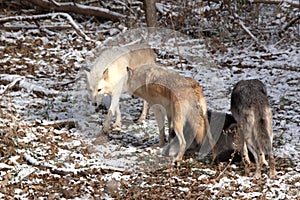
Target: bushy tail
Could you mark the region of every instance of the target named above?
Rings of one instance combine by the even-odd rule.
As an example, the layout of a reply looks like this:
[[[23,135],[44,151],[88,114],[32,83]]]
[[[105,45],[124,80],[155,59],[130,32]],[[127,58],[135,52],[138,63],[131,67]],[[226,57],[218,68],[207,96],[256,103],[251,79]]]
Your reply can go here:
[[[258,142],[259,145],[261,149],[265,154],[269,154],[272,153],[273,132],[272,129],[272,115],[271,108],[267,106],[266,106],[260,116],[256,116],[255,124],[255,128],[259,137],[257,138]]]
[[[213,163],[217,155],[216,141],[214,139],[212,135],[208,119],[207,112],[207,111],[200,115],[201,117],[200,116],[201,123],[199,123],[197,129],[195,137],[195,142],[196,140],[197,144],[201,145],[200,151],[199,152],[199,156],[202,157],[206,156],[212,149],[213,155],[212,161]]]

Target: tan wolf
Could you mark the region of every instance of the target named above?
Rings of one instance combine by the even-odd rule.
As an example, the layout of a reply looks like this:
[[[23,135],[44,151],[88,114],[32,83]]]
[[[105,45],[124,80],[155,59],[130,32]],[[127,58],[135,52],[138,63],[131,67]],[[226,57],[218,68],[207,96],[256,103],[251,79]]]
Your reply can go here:
[[[199,105],[201,105],[200,109],[203,114],[204,118],[205,116],[205,121],[204,132],[207,132],[207,129],[209,129],[209,123],[207,116],[207,106],[206,101],[204,97],[202,88],[196,80],[190,77],[184,77],[189,84],[190,86],[193,90],[195,96],[198,101]],[[166,113],[164,112],[165,110],[164,109],[162,110],[158,108],[154,107],[156,108],[152,110],[155,112],[155,116],[158,123],[158,125],[160,132],[160,141],[161,145],[159,146],[164,146],[165,136],[164,121]],[[170,119],[168,118],[169,129],[169,135],[168,140],[170,143],[171,139],[175,136],[175,133],[172,126],[172,123],[170,123]]]
[[[245,165],[245,171],[247,175],[249,171],[250,160],[248,154],[248,148],[253,155],[256,163],[256,168],[255,177],[260,179],[261,175],[261,168],[264,163],[267,167],[269,165],[265,159],[265,155],[269,155],[270,174],[270,178],[274,178],[275,174],[275,162],[273,154],[272,145],[273,138],[272,134],[272,113],[270,105],[267,96],[267,90],[265,85],[260,81],[256,79],[250,80],[244,80],[240,81],[235,85],[231,95],[231,111],[233,116],[237,122],[237,130],[240,136],[241,144],[241,153],[243,161]]]
[[[178,146],[175,144],[178,140],[179,146],[179,150],[175,154],[169,153],[168,155],[175,157],[173,161],[180,161],[182,158],[185,152],[194,141],[199,144],[202,144],[207,136],[211,145],[214,145],[209,128],[208,124],[206,104],[201,87],[199,86],[200,90],[195,92],[193,87],[195,83],[193,80],[192,82],[181,76],[176,72],[154,64],[149,64],[133,69],[128,68],[127,90],[134,95],[143,98],[151,105],[159,105],[159,109],[154,110],[155,115],[161,111],[164,111],[158,116],[164,116],[164,112],[166,114],[169,122],[169,126],[175,132],[176,136],[166,147],[167,151],[172,152],[168,149]],[[162,123],[158,120],[158,124]]]
[[[116,114],[116,121],[113,125],[113,127],[117,127],[121,126],[121,114],[119,108],[119,102],[121,93],[126,92],[126,89],[123,88],[124,82],[121,82],[127,74],[126,67],[129,66],[133,69],[141,65],[149,63],[155,63],[156,56],[149,46],[145,44],[135,44],[122,47],[113,47],[103,51],[93,66],[90,72],[85,71],[87,78],[87,83],[92,99],[93,104],[101,103],[102,98],[107,95],[111,97],[111,104],[102,129],[101,133],[108,133],[112,116]],[[144,100],[143,111],[139,118],[139,121],[145,119],[147,114],[147,104]]]

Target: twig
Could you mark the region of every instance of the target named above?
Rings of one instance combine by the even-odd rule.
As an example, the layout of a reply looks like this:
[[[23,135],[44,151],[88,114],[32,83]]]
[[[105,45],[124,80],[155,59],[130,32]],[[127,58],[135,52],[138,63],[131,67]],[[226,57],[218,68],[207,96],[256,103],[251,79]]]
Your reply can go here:
[[[28,91],[32,91],[38,94],[42,94],[44,96],[55,96],[60,93],[59,92],[59,91],[53,89],[49,89],[34,83],[29,82],[26,78],[18,75],[4,74],[0,74],[0,80],[2,80],[11,82],[13,82],[8,85],[10,85],[8,89],[14,87],[19,81],[19,87],[21,87],[27,89]],[[4,93],[3,91],[2,95]]]
[[[39,19],[50,18],[52,19],[57,17],[60,16],[66,19],[69,23],[74,29],[77,34],[82,37],[86,40],[89,41],[94,41],[84,33],[79,27],[70,15],[66,13],[49,13],[47,14],[36,15],[28,16],[12,16],[8,17],[0,18],[0,23],[3,23],[11,21],[33,21]]]
[[[274,44],[274,47],[278,46],[281,42],[285,40],[288,36],[287,35],[285,36],[279,40],[279,41]]]
[[[61,5],[59,3],[54,0],[48,0],[56,6],[59,7]]]
[[[76,125],[75,120],[71,121],[73,120],[56,120],[58,121],[48,122],[41,123],[39,122],[35,122],[37,123],[33,126],[42,126],[46,128],[51,128],[51,127],[55,129],[60,129],[67,126],[70,128],[72,128],[76,127]]]
[[[179,49],[177,40],[177,36],[175,28],[173,21],[172,16],[170,13],[169,15],[171,22],[174,33],[174,35],[175,43],[179,58],[180,63],[180,67],[183,68],[182,63],[182,59],[181,58]]]
[[[231,154],[231,158],[230,158],[228,163],[225,167],[219,174],[215,179],[217,182],[220,179],[231,164],[234,158],[234,156],[238,151],[240,147],[240,138],[237,132],[237,129],[235,125],[232,126],[234,127],[229,128],[226,132],[225,130],[225,134],[228,134],[230,132],[234,134],[234,138],[233,145],[234,152]]]
[[[5,86],[4,90],[0,91],[0,95],[2,95],[7,91],[15,86],[18,82],[22,80],[22,78],[17,78],[17,79],[10,83],[6,86]]]
[[[234,149],[234,151],[231,155],[231,158],[230,158],[228,163],[222,171],[223,172],[218,173],[220,174],[214,179],[217,181],[218,181],[228,168],[231,164],[233,160],[234,156],[237,151],[237,149]]]
[[[125,2],[118,0],[113,1],[120,4],[129,10],[131,14],[133,14],[136,18],[135,13]]]
[[[298,3],[295,1],[279,0],[247,0],[251,3],[256,3],[271,4],[280,5],[284,3],[285,3],[291,6],[296,8],[300,8],[300,3]]]
[[[121,168],[106,166],[104,165],[88,167],[84,167],[75,169],[71,168],[66,168],[58,167],[55,165],[45,162],[40,161],[36,159],[30,154],[33,154],[27,151],[23,155],[23,159],[30,164],[37,167],[45,168],[50,170],[54,173],[66,175],[67,174],[75,174],[73,175],[80,174],[90,174],[90,172],[93,168],[97,168],[101,170],[107,171],[115,171],[124,172],[125,170]]]
[[[287,30],[287,29],[293,25],[300,19],[300,15],[299,15],[295,17],[288,23],[282,28],[281,33],[282,33]]]
[[[46,25],[42,26],[30,25],[0,25],[0,29],[3,29],[9,31],[25,30],[28,29],[36,29],[40,28],[40,29],[57,30],[61,30],[70,29],[73,27],[70,25],[64,25],[52,26]]]
[[[238,20],[239,24],[250,37],[260,46],[264,47],[263,48],[266,52],[270,52],[268,48],[264,45],[260,43],[260,42],[251,32],[245,25],[244,23],[236,13],[233,13],[234,17]]]

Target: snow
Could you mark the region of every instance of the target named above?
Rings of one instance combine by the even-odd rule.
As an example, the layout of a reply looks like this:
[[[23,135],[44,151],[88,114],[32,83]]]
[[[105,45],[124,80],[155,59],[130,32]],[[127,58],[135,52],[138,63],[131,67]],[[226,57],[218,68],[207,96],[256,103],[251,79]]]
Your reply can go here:
[[[4,181],[6,173],[14,173],[8,184],[20,184],[29,181],[36,184],[42,182],[41,178],[32,176],[43,174],[50,177],[51,171],[57,172],[51,175],[58,179],[64,176],[59,174],[78,174],[87,171],[93,176],[92,170],[104,170],[99,179],[95,177],[96,181],[131,181],[139,173],[146,177],[145,171],[152,169],[157,170],[167,165],[169,159],[159,156],[158,143],[157,125],[152,114],[148,120],[141,124],[137,124],[133,122],[141,108],[141,100],[124,95],[121,100],[121,106],[123,125],[116,134],[111,133],[109,142],[98,146],[92,143],[100,129],[105,115],[101,112],[96,112],[94,107],[89,104],[88,95],[86,90],[84,74],[82,68],[90,66],[86,58],[91,55],[97,57],[87,47],[91,44],[83,41],[73,34],[58,34],[53,31],[53,38],[49,35],[40,37],[35,36],[41,34],[37,29],[26,32],[21,31],[15,32],[2,31],[0,35],[0,41],[12,45],[22,41],[27,44],[31,44],[29,40],[42,39],[42,46],[38,47],[40,53],[36,52],[34,57],[26,57],[18,53],[13,57],[9,54],[4,54],[0,61],[3,71],[9,69],[8,62],[15,62],[24,61],[24,63],[11,68],[10,74],[4,73],[0,75],[0,94],[6,90],[6,86],[2,82],[18,83],[14,91],[8,91],[1,98],[0,107],[12,118],[0,118],[1,135],[7,132],[5,128],[17,126],[19,135],[12,136],[14,144],[24,143],[25,147],[19,146],[17,151],[18,155],[10,156],[5,164],[5,158],[1,158],[0,163],[1,173],[0,180]],[[274,154],[278,161],[283,160],[290,166],[278,167],[278,177],[274,180],[268,179],[268,175],[264,173],[263,178],[265,182],[263,189],[256,192],[247,192],[247,189],[258,187],[254,178],[242,175],[239,171],[242,166],[230,165],[233,170],[216,182],[205,185],[212,194],[212,198],[219,198],[220,189],[230,190],[232,197],[227,199],[242,198],[246,199],[259,198],[263,194],[270,199],[298,199],[300,194],[300,151],[299,140],[300,136],[299,71],[300,61],[299,46],[292,46],[285,50],[273,45],[267,46],[270,52],[264,53],[248,49],[229,48],[224,54],[210,55],[201,37],[197,39],[178,33],[175,40],[173,30],[160,30],[155,37],[148,37],[151,47],[157,49],[160,55],[158,62],[183,75],[192,77],[202,84],[209,108],[217,111],[228,112],[230,105],[230,90],[237,81],[242,79],[259,78],[267,85],[269,98],[273,108],[274,140]],[[108,34],[99,47],[95,48],[95,52],[101,47],[123,39],[122,44],[129,44],[146,37],[145,29],[131,30],[124,26],[115,26],[111,23],[104,23],[96,29]],[[212,170],[207,164],[207,168],[192,168],[191,172],[197,174],[197,181],[201,182],[216,176],[218,171]],[[184,184],[177,187],[179,192],[188,193],[194,178],[189,177],[188,181],[174,175],[171,180]],[[17,71],[25,70],[28,64],[35,65],[34,74],[19,75]],[[53,125],[71,121],[75,123],[75,127],[70,128],[64,127],[53,129]],[[14,198],[28,198],[27,194],[17,188],[14,192]],[[71,180],[74,185],[87,181],[87,177]],[[142,182],[140,187],[149,187],[160,186],[159,182],[150,186],[147,182]],[[160,12],[168,12],[169,8],[157,3]],[[94,187],[85,187],[83,192],[88,196],[89,191],[93,191]],[[230,63],[231,68],[219,66],[219,63]],[[179,54],[184,60],[182,67],[179,63]],[[52,48],[45,48],[44,45],[52,45]],[[90,28],[96,28],[95,24],[90,24]],[[270,60],[262,59],[270,55]],[[0,197],[6,197],[0,191]],[[70,65],[72,59],[75,66]],[[199,161],[191,159],[191,163]],[[177,41],[179,48],[174,45]],[[40,98],[38,92],[43,93]]]

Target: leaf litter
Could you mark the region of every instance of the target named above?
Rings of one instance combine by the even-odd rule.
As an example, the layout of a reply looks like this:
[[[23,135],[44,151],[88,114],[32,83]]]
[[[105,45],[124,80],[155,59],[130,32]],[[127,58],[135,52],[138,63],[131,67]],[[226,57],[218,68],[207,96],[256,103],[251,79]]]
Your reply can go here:
[[[217,180],[226,163],[210,166],[208,160],[200,161],[193,155],[187,155],[179,165],[173,165],[170,158],[163,157],[152,152],[159,152],[157,126],[152,113],[143,124],[134,124],[134,119],[138,116],[142,103],[140,99],[133,99],[127,95],[122,96],[121,103],[123,126],[118,130],[113,131],[104,143],[96,146],[91,143],[99,133],[106,110],[100,109],[98,113],[90,104],[82,68],[86,66],[86,59],[97,45],[87,42],[69,31],[58,32],[52,37],[39,30],[10,32],[5,31],[0,34],[1,54],[0,67],[0,91],[6,92],[1,95],[0,109],[0,151],[1,155],[0,162],[0,198],[33,199],[91,199],[95,198],[138,199],[144,198],[175,199],[247,199],[251,198],[264,199],[298,199],[300,195],[300,164],[299,127],[300,123],[299,86],[300,75],[299,44],[291,45],[289,50],[271,48],[271,53],[262,53],[250,50],[243,50],[233,47],[220,54],[210,54],[201,39],[194,39],[178,36],[183,41],[180,47],[181,55],[177,55],[173,40],[169,39],[165,43],[149,42],[152,47],[158,49],[158,61],[186,76],[191,76],[198,80],[203,87],[209,108],[218,111],[228,112],[229,108],[230,91],[237,80],[248,78],[259,78],[267,85],[273,110],[274,150],[278,175],[275,180],[270,180],[265,172],[260,180],[244,176],[241,163],[232,163]],[[117,35],[123,31],[114,27],[123,27],[110,23],[100,25],[91,24],[90,28],[97,32],[103,32],[103,41],[108,41],[111,35]],[[19,79],[9,90],[5,91],[7,84]],[[205,58],[200,60],[196,57]]]

